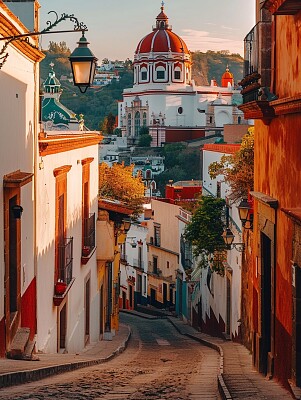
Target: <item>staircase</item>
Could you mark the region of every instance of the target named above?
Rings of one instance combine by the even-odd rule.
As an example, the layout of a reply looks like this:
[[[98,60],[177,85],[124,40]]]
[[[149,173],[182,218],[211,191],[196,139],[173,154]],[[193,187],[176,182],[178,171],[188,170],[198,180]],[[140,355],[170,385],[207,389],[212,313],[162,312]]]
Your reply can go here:
[[[9,353],[8,354],[8,358],[12,359],[25,360],[29,361],[38,359],[34,354],[35,347],[36,341],[36,336],[34,336],[33,340],[30,340],[30,328],[18,328],[18,329],[15,335],[11,344]]]

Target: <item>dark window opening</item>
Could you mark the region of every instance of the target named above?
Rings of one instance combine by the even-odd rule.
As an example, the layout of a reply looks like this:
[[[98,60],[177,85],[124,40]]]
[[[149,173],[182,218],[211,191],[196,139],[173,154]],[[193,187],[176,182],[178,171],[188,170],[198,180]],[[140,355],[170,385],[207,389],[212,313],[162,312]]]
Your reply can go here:
[[[181,72],[179,71],[174,71],[174,78],[176,79],[180,79],[181,77]]]
[[[165,79],[165,71],[157,71],[157,79]]]

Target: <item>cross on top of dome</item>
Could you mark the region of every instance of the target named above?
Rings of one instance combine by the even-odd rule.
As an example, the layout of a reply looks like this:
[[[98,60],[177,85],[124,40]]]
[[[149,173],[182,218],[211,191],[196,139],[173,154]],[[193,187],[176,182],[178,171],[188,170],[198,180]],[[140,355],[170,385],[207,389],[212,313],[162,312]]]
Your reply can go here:
[[[159,15],[157,16],[156,21],[156,29],[169,29],[168,21],[168,17],[167,16],[164,12],[164,1],[162,1],[161,6],[161,11]]]

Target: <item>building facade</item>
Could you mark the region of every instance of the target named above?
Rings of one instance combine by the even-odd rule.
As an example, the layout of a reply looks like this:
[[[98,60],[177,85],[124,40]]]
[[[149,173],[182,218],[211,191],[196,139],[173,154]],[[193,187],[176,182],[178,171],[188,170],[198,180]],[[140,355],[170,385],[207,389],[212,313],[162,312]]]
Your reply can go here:
[[[301,296],[300,223],[300,173],[301,163],[299,151],[300,143],[300,57],[300,46],[301,2],[292,0],[257,0],[256,26],[246,37],[245,43],[248,50],[253,43],[252,51],[245,52],[247,69],[242,83],[244,102],[241,107],[246,117],[255,118],[255,188],[252,194],[254,201],[254,225],[252,271],[247,277],[252,288],[249,299],[249,312],[252,317],[252,335],[253,361],[256,368],[265,375],[275,377],[288,387],[301,387],[300,302]],[[289,167],[284,167],[289,161]]]
[[[37,48],[32,47],[37,45],[36,40],[30,38],[28,42],[12,41],[7,47],[0,61],[0,79],[1,89],[0,104],[2,116],[1,121],[1,141],[0,150],[1,162],[0,166],[2,183],[0,201],[0,356],[4,357],[12,351],[12,343],[18,331],[24,328],[29,339],[33,341],[37,330],[36,320],[37,316],[36,298],[37,274],[37,262],[34,251],[36,244],[36,232],[35,217],[36,203],[34,195],[36,186],[35,165],[37,158],[37,143],[39,99],[39,89],[38,85],[39,63],[44,56]],[[22,4],[26,9],[26,19],[19,19],[1,0],[0,5],[0,36],[4,37],[27,33],[31,29],[37,28],[38,24],[37,14],[38,4],[34,2]],[[30,21],[30,25],[24,26]]]
[[[191,77],[191,70],[192,66],[191,55],[185,43],[178,35],[174,33],[162,6],[153,31],[140,40],[135,51],[134,62],[134,87],[124,90],[123,98],[118,107],[118,121],[123,135],[135,142],[139,135],[140,128],[144,126],[149,127],[149,132],[153,139],[151,146],[160,146],[165,142],[175,142],[194,139],[205,136],[205,129],[208,125],[213,129],[218,128],[222,130],[224,124],[237,122],[238,116],[243,124],[243,114],[234,104],[232,100],[233,96],[240,97],[238,90],[234,88],[234,80],[233,76],[227,67],[223,76],[221,86],[213,79],[210,86],[197,87]]]

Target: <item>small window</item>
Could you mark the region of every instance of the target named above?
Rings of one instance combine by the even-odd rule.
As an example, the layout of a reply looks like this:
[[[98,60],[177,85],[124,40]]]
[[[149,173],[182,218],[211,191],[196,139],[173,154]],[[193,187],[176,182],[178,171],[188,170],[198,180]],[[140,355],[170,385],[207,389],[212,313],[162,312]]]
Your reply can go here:
[[[181,72],[179,71],[174,71],[174,78],[176,79],[180,79],[181,77]]]
[[[141,74],[141,80],[145,81],[146,79],[147,81],[147,71],[142,71]]]
[[[165,79],[165,71],[157,71],[157,79]]]
[[[182,107],[178,107],[178,114],[182,114],[183,112],[183,108]]]
[[[241,117],[239,115],[238,120],[238,124],[241,124]]]
[[[154,245],[158,247],[162,246],[161,245],[161,243],[160,226],[154,226]]]

